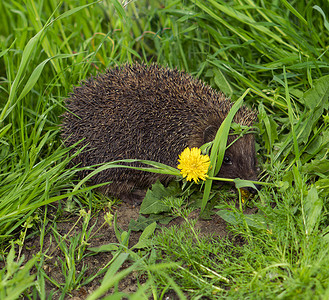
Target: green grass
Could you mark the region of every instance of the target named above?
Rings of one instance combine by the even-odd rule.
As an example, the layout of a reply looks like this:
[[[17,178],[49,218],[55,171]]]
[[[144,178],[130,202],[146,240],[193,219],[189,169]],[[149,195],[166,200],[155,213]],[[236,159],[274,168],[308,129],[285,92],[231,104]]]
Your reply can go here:
[[[204,295],[211,297],[242,299],[325,299],[329,297],[328,212],[329,178],[328,146],[329,106],[329,43],[328,3],[324,1],[300,1],[206,0],[182,1],[166,0],[162,2],[147,0],[131,2],[123,8],[117,0],[89,2],[85,1],[5,1],[0,1],[0,108],[0,251],[3,262],[0,284],[0,298],[13,299],[24,296],[31,299],[52,297],[45,290],[45,282],[50,280],[57,289],[54,293],[62,297],[95,278],[104,276],[103,283],[90,299],[95,299],[132,272],[147,274],[147,279],[132,298],[152,296],[160,300],[166,291],[174,290],[181,298]],[[127,248],[129,232],[117,232],[119,246],[107,249],[116,253],[103,270],[86,278],[76,270],[76,264],[89,253],[84,244],[92,238],[87,226],[81,224],[81,235],[70,239],[56,233],[56,220],[66,211],[76,214],[83,207],[93,212],[107,205],[88,187],[75,188],[77,167],[67,168],[70,158],[67,149],[62,147],[59,134],[60,115],[65,111],[64,99],[79,81],[117,64],[136,61],[155,62],[185,70],[224,92],[235,101],[250,89],[243,101],[258,110],[257,149],[263,180],[274,185],[264,187],[259,194],[247,204],[258,208],[257,214],[245,215],[230,201],[221,201],[219,215],[229,223],[230,238],[200,238],[196,243],[196,228],[188,222],[178,228],[169,228],[151,238],[152,234],[145,233],[147,243],[137,251]],[[51,224],[52,234],[65,258],[60,264],[66,283],[65,287],[44,275],[43,268],[47,263],[48,248],[42,247],[39,255],[27,261],[22,259],[21,252],[32,235],[40,235],[41,246]],[[129,259],[132,263],[129,268],[122,271],[120,267]],[[55,209],[55,218],[49,218],[49,209]],[[174,213],[187,214],[184,209]],[[118,298],[123,295],[114,289]]]

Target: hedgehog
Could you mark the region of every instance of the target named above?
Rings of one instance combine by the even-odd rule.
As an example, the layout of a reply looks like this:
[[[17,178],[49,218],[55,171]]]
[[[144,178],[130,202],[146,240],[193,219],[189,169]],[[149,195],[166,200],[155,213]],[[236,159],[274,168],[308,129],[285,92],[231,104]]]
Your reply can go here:
[[[78,147],[83,147],[82,151],[72,159],[72,164],[84,167],[122,159],[137,159],[150,160],[177,167],[179,154],[187,147],[198,147],[213,140],[218,129],[230,110],[233,104],[223,93],[212,88],[198,79],[184,72],[155,64],[150,65],[135,63],[115,67],[95,77],[91,77],[77,86],[65,101],[67,109],[63,116],[61,136],[65,146],[71,146],[78,143]],[[165,184],[172,180],[172,176],[122,168],[112,168],[103,171],[90,178],[90,184],[109,183],[99,188],[100,192],[123,199],[131,199],[134,194],[139,195],[158,180]],[[236,140],[234,135],[228,136],[228,145],[218,177],[257,180],[255,145],[255,138],[251,132]],[[252,126],[257,114],[243,105],[236,114],[232,122],[247,126]],[[78,175],[81,179],[89,174],[91,170],[81,170]]]

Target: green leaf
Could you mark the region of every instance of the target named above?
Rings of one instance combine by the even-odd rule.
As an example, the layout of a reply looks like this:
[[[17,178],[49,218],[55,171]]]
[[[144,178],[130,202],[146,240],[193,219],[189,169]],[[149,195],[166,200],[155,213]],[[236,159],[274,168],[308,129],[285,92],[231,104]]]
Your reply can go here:
[[[321,159],[316,159],[311,161],[310,163],[306,164],[301,167],[302,172],[304,172],[310,174],[318,174],[329,175],[329,160],[325,157]]]
[[[319,120],[322,116],[324,111],[329,109],[329,87],[328,83],[329,79],[329,75],[322,77],[314,82],[314,87],[305,92],[302,100],[303,100],[305,107],[310,109],[300,117],[299,125],[296,129],[296,133],[299,142],[306,143],[315,125]]]
[[[220,216],[222,218],[227,222],[234,226],[243,226],[244,224],[243,220],[244,221],[248,224],[248,226],[256,228],[256,229],[267,230],[271,227],[268,223],[264,215],[260,213],[251,215],[244,215],[243,213],[235,211],[223,210],[219,211],[215,213]]]
[[[128,259],[129,255],[128,253],[121,253],[113,262],[108,269],[102,281],[101,287],[105,283],[111,280],[123,264],[127,259]]]
[[[140,214],[137,220],[131,219],[128,228],[133,231],[142,231],[149,225],[154,222],[160,223],[163,224],[167,224],[176,217],[165,214],[151,214],[148,218]]]
[[[97,1],[92,2],[81,6],[75,7],[67,11],[66,11],[55,19],[54,21],[60,20],[61,19],[66,18],[73,14],[74,14],[83,9],[93,5],[97,3],[101,2],[101,0],[97,0]]]
[[[118,14],[120,18],[121,19],[125,21],[126,22],[130,21],[129,20],[127,17],[126,13],[123,7],[122,8],[122,4],[117,0],[111,0],[112,3],[115,8],[115,9]]]
[[[325,194],[327,197],[329,194],[329,179],[321,179],[319,180],[315,183],[316,187],[320,192]]]
[[[329,23],[326,18],[326,16],[322,9],[317,5],[314,5],[313,8],[314,9],[316,10],[322,15],[325,28],[329,31]]]
[[[133,246],[132,249],[139,249],[147,247],[150,245],[151,241],[150,237],[152,236],[156,228],[156,222],[151,223],[153,224],[148,225],[142,233],[139,239],[138,243]]]
[[[96,253],[103,252],[108,252],[117,251],[119,249],[117,245],[111,243],[111,244],[102,245],[98,247],[92,247],[88,248],[88,250]]]
[[[65,54],[61,55],[58,55],[47,59],[40,63],[33,71],[25,85],[16,102],[20,101],[23,97],[25,97],[28,92],[32,89],[38,80],[42,73],[44,66],[51,60],[57,58],[66,58],[71,57],[78,54]]]
[[[137,269],[139,262],[139,261],[127,268],[117,273],[117,272],[122,265],[127,259],[129,255],[129,254],[125,253],[121,253],[115,260],[111,265],[103,279],[100,287],[96,289],[93,293],[86,298],[88,300],[94,300],[99,299],[113,286],[117,284],[124,278],[128,276],[128,274]]]
[[[307,21],[305,19],[291,4],[286,0],[281,0],[284,5],[297,17],[306,25],[308,25]]]
[[[211,151],[210,157],[211,165],[213,166],[208,173],[209,177],[214,177],[220,170],[226,148],[227,144],[227,140],[232,121],[236,113],[239,109],[243,103],[244,96],[246,96],[250,89],[247,89],[244,93],[234,104],[223,122],[219,128],[216,134]],[[205,184],[201,210],[202,212],[205,208],[209,197],[212,184],[212,180],[206,180]]]
[[[169,185],[166,189],[158,180],[156,183],[152,185],[152,189],[147,191],[146,195],[141,205],[140,212],[142,214],[158,214],[164,212],[169,212],[171,208],[164,204],[162,200],[164,197],[168,197],[176,194],[178,190],[176,185]]]
[[[0,130],[0,138],[5,135],[7,131],[11,128],[12,124],[10,123],[8,124],[2,128]]]
[[[304,200],[304,207],[306,219],[306,235],[310,235],[317,226],[319,223],[321,219],[321,212],[323,207],[323,203],[322,199],[318,197],[318,193],[316,187],[312,186],[307,195],[303,200]]]
[[[226,77],[219,69],[215,68],[214,69],[214,81],[217,86],[221,92],[222,91],[227,97],[231,97],[233,94],[233,90],[227,78]]]
[[[258,117],[260,122],[264,123],[265,127],[265,131],[263,126],[261,126],[261,134],[265,141],[265,148],[267,149],[268,153],[270,153],[274,144],[274,143],[278,138],[278,132],[277,127],[278,127],[277,123],[272,119],[274,118],[269,118],[265,110],[264,104],[260,104],[258,110],[259,108],[259,112]]]
[[[329,94],[329,88],[328,84],[329,80],[329,75],[326,75],[314,81],[314,86],[305,92],[302,99],[301,99],[306,107],[310,110],[312,111],[317,108],[321,108],[326,107],[328,108],[329,104],[328,102]]]
[[[17,94],[17,90],[22,80],[22,78],[25,74],[24,73],[31,56],[34,49],[37,45],[42,34],[45,28],[44,26],[36,35],[32,37],[24,48],[20,64],[15,78],[11,86],[8,99],[6,104],[4,107],[0,116],[0,125],[7,116],[8,116],[12,109],[11,105],[13,101]]]

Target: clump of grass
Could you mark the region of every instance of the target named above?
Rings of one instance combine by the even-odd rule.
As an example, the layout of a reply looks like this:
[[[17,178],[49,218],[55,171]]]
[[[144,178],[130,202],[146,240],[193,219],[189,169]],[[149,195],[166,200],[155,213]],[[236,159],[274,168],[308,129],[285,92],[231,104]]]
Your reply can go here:
[[[155,247],[160,250],[159,257],[162,261],[174,261],[181,266],[179,270],[173,270],[170,274],[179,285],[183,286],[195,297],[203,295],[233,298],[257,297],[270,298],[274,295],[282,295],[289,298],[297,298],[301,295],[307,299],[321,296],[328,287],[326,278],[328,258],[327,239],[320,228],[321,220],[314,211],[318,211],[319,207],[313,206],[311,198],[318,199],[311,190],[306,202],[309,208],[312,207],[313,213],[309,213],[307,218],[311,227],[306,231],[303,214],[300,206],[295,202],[300,195],[296,195],[293,188],[283,193],[286,201],[276,198],[276,206],[273,210],[270,205],[272,201],[267,200],[264,204],[252,203],[259,208],[259,213],[255,215],[245,215],[232,203],[221,204],[219,213],[228,223],[233,236],[223,237],[212,237],[210,232],[208,237],[195,238],[195,227],[191,230],[191,222],[187,222],[179,227],[164,228],[154,239]],[[273,192],[272,188],[264,188],[263,196],[269,196]],[[311,218],[316,215],[316,219]]]

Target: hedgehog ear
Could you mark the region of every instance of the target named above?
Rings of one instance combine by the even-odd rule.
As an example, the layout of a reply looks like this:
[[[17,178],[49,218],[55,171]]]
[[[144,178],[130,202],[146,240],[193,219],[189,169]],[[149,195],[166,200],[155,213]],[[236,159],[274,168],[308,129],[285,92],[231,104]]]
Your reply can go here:
[[[204,142],[205,143],[207,143],[213,141],[216,135],[218,128],[217,128],[213,125],[208,126],[206,129],[205,129],[203,134]]]

